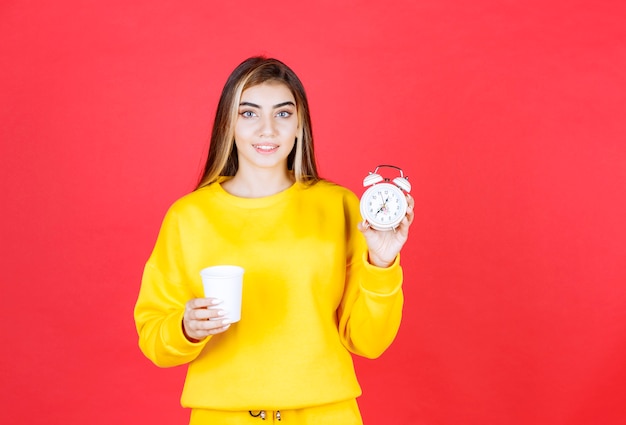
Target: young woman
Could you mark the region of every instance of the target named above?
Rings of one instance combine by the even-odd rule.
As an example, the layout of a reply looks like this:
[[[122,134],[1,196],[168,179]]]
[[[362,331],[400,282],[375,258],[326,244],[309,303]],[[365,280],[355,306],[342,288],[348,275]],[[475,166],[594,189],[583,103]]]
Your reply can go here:
[[[351,191],[318,177],[308,105],[303,85],[291,69],[278,60],[255,57],[242,62],[229,77],[218,104],[205,170],[196,190],[175,202],[166,214],[154,249],[146,265],[134,314],[142,352],[161,368],[189,364],[181,402],[191,410],[190,424],[253,424],[267,419],[292,424],[362,424],[356,400],[361,392],[353,367],[351,353],[373,359],[382,354],[395,338],[401,319],[403,300],[399,251],[407,239],[413,216],[413,199],[407,195],[409,206],[406,217],[395,231],[376,231],[360,220],[359,200]],[[200,270],[211,265],[234,264],[245,268],[241,321],[231,324],[225,318],[218,299],[204,298]]]

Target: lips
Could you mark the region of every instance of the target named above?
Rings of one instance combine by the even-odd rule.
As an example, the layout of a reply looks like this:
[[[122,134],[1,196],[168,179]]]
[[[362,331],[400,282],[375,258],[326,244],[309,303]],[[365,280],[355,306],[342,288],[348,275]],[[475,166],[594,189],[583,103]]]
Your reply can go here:
[[[267,144],[257,144],[253,145],[253,147],[257,152],[262,153],[271,153],[277,150],[279,146],[275,144],[269,144],[265,143]]]

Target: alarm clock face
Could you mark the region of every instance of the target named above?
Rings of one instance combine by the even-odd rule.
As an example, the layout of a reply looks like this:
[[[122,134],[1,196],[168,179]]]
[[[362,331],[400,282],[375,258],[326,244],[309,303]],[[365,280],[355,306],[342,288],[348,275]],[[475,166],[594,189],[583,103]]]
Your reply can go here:
[[[366,190],[361,199],[360,206],[361,214],[375,230],[391,230],[398,226],[406,214],[407,204],[406,198],[404,194],[397,186],[387,183],[380,183],[372,186]]]

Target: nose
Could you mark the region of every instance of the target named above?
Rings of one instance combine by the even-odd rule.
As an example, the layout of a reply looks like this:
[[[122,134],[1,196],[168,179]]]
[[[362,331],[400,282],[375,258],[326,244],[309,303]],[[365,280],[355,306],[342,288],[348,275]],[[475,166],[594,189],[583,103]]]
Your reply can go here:
[[[261,136],[266,137],[270,137],[275,135],[276,133],[275,123],[270,113],[269,116],[263,116],[260,122],[260,129],[259,131]]]

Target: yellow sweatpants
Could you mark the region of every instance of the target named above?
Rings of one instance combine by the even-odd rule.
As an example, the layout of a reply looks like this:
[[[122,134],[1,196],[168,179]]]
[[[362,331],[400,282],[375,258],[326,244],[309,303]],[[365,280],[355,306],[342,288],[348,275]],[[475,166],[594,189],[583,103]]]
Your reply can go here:
[[[343,425],[359,425],[363,424],[356,400],[348,401],[319,406],[293,410],[265,411],[258,410],[248,411],[231,411],[191,409],[190,425],[266,425],[272,424],[301,425],[338,424]]]

